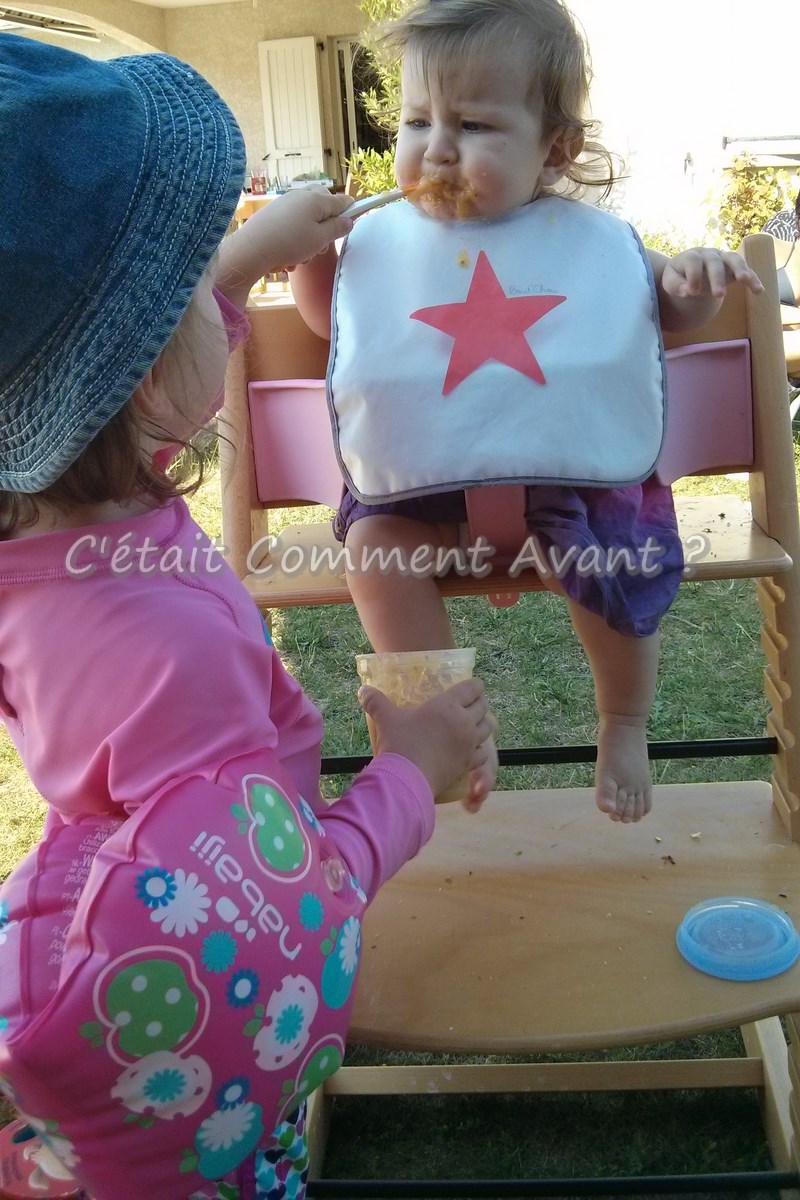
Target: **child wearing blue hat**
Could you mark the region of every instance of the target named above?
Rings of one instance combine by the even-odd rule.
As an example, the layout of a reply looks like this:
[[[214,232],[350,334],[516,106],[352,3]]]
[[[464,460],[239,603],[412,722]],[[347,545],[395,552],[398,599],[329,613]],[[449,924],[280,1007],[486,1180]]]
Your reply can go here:
[[[229,348],[247,333],[243,310],[251,284],[268,269],[308,260],[349,230],[348,199],[309,189],[278,199],[226,237],[240,191],[245,154],[236,121],[212,88],[187,65],[160,53],[100,62],[12,35],[0,35],[0,208],[0,715],[48,809],[44,838],[0,888],[0,1085],[94,1200],[304,1197],[308,1165],[304,1128],[305,1098],[341,1061],[358,965],[362,911],[381,885],[431,836],[434,794],[485,761],[494,727],[479,681],[464,682],[417,710],[400,711],[370,688],[362,700],[378,730],[381,752],[331,806],[319,797],[321,716],[282,665],[245,590],[192,519],[168,464],[218,409]],[[44,163],[59,168],[45,208],[28,203]]]

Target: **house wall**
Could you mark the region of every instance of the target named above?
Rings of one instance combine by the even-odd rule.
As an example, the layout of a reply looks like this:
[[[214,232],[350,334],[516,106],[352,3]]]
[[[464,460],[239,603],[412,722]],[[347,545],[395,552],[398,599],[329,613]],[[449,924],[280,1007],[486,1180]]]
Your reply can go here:
[[[320,67],[324,146],[333,149],[335,144],[334,130],[335,60],[332,42],[336,37],[357,34],[365,21],[354,0],[294,0],[290,5],[283,0],[257,0],[256,8],[250,2],[200,6],[165,10],[167,50],[189,62],[209,79],[230,105],[242,128],[248,151],[248,165],[258,166],[266,149],[257,45],[264,40],[312,35],[326,47],[320,54]],[[328,170],[335,170],[335,159],[328,159]]]
[[[47,34],[33,34],[26,30],[25,35],[83,53],[90,57],[105,58],[120,54],[145,52],[155,50],[166,50],[166,33],[163,9],[131,0],[75,0],[74,6],[56,6],[41,3],[30,6],[35,13],[89,25],[105,36],[101,44]]]
[[[240,124],[246,142],[249,165],[258,166],[266,149],[257,46],[261,40],[312,35],[325,46],[320,55],[320,86],[323,111],[324,146],[335,148],[335,59],[333,39],[357,34],[365,22],[356,0],[235,0],[225,3],[166,9],[129,0],[75,0],[74,7],[58,7],[37,3],[36,12],[92,25],[105,36],[99,44],[48,34],[25,34],[100,59],[133,52],[165,51],[190,63],[213,84],[230,106]],[[336,169],[336,158],[329,160],[330,169]]]

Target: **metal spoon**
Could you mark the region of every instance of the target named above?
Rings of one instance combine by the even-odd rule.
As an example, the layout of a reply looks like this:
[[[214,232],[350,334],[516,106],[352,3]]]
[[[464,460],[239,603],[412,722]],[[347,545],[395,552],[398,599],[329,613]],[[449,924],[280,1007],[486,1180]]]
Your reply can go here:
[[[357,200],[341,214],[351,218],[355,218],[373,209],[403,198],[406,193],[403,188],[398,187],[389,191]]]

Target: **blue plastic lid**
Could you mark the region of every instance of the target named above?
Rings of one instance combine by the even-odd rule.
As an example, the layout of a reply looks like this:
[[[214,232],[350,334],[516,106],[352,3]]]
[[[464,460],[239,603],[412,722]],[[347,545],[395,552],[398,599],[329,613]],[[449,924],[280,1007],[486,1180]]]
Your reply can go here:
[[[783,910],[763,900],[732,896],[709,899],[695,905],[687,913],[677,931],[677,947],[690,964],[708,974],[728,980],[745,981],[764,979],[785,972],[800,956],[800,936],[791,920]]]

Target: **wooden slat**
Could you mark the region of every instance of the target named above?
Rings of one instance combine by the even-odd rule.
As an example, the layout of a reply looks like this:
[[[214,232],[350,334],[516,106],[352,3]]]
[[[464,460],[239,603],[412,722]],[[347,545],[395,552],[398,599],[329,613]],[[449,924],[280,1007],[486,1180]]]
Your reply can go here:
[[[251,333],[245,345],[245,368],[246,380],[273,380],[299,378],[325,378],[330,343],[318,337],[305,326],[291,298],[291,296],[262,307],[251,305],[246,312],[251,326]]]
[[[599,814],[589,789],[495,793],[474,817],[455,805],[440,808],[433,840],[379,894],[365,916],[361,975],[351,1026],[351,1039],[393,1048],[478,1053],[539,1053],[602,1048],[672,1039],[736,1025],[800,1008],[800,963],[771,980],[741,984],[713,978],[686,964],[675,946],[676,929],[689,907],[706,897],[739,894],[771,901],[800,921],[800,847],[792,843],[774,807],[768,783],[668,785],[656,789],[654,812],[638,825],[616,825]]]
[[[779,545],[752,522],[748,503],[733,495],[677,498],[675,506],[687,561],[686,580],[751,577],[780,574],[791,569],[791,561]],[[279,540],[256,545],[244,583],[263,609],[348,602],[350,598],[345,578],[343,549],[334,537],[328,521],[302,525],[288,525],[279,533]],[[543,587],[532,569],[524,569],[515,579],[509,575],[507,567],[500,567],[484,578],[452,574],[440,581],[443,595],[484,595],[492,591],[516,595]]]
[[[695,497],[676,497],[675,504],[677,517],[687,563],[686,578],[697,580],[728,578],[752,578],[781,574],[791,569],[792,560],[777,541],[767,535],[752,519],[749,503],[733,495]]]
[[[665,349],[670,349],[700,341],[705,342],[721,340],[732,340],[748,336],[745,290],[741,288],[729,288],[726,294],[724,305],[716,316],[703,327],[701,331],[690,329],[677,332],[663,331],[663,338]]]
[[[345,1067],[326,1081],[324,1091],[329,1096],[404,1094],[429,1095],[475,1093],[487,1094],[578,1091],[670,1090],[693,1088],[716,1088],[763,1087],[764,1069],[760,1056],[714,1060],[707,1062],[699,1059],[602,1061],[587,1062],[501,1063],[358,1067]]]

